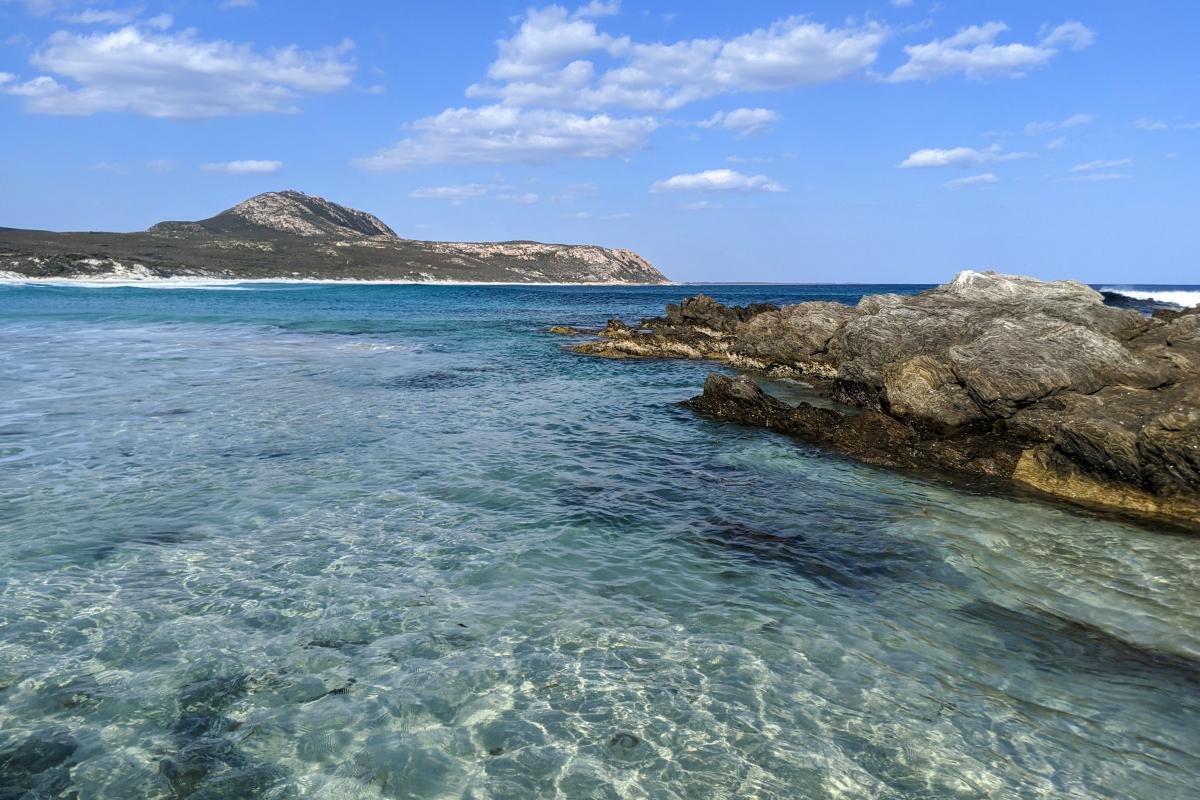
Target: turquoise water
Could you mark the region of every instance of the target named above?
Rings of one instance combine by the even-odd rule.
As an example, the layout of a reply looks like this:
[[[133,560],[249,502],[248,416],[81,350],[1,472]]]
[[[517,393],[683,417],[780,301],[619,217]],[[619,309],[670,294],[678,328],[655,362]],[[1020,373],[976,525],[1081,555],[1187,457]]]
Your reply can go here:
[[[702,288],[723,301],[845,299],[894,287],[739,287],[569,288],[263,285],[215,289],[77,288],[0,285],[0,796],[104,798],[1195,798],[1200,751],[1200,539],[871,469],[769,433],[700,419],[675,404],[697,392],[710,365],[681,362],[610,362],[571,355],[546,324],[601,325],[611,315],[637,319]],[[804,388],[781,381],[771,391],[801,397]]]

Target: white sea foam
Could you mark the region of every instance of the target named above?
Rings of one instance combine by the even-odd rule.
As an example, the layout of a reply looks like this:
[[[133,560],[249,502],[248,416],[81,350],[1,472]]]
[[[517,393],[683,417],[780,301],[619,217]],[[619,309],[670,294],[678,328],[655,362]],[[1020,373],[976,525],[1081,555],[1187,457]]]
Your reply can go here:
[[[1140,290],[1120,288],[1102,287],[1101,291],[1124,296],[1133,299],[1175,304],[1185,308],[1200,305],[1200,291],[1178,290]]]

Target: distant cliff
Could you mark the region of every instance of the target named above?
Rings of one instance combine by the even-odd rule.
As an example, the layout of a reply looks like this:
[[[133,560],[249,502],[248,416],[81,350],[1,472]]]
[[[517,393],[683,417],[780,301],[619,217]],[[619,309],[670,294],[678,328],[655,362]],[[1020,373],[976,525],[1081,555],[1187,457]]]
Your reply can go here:
[[[0,228],[0,272],[25,277],[90,279],[191,277],[231,279],[301,279],[601,283],[666,283],[668,279],[648,262],[630,250],[521,241],[482,243],[429,242],[402,238],[375,216],[295,190],[259,194],[213,217],[198,221],[165,221],[138,233],[52,232]]]

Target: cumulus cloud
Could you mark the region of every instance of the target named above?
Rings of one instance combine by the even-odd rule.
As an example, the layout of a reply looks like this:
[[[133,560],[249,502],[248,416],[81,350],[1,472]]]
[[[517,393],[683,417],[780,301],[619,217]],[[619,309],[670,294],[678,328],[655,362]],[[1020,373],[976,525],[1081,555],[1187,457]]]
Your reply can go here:
[[[664,180],[657,181],[651,187],[652,192],[688,191],[711,192],[763,192],[776,193],[786,191],[785,187],[763,175],[748,176],[730,169],[714,169],[697,173],[676,175]]]
[[[1094,120],[1096,116],[1089,114],[1076,114],[1059,121],[1033,122],[1026,124],[1024,130],[1027,135],[1040,135],[1058,130],[1067,129],[1088,124]]]
[[[962,28],[952,36],[923,44],[904,46],[909,59],[888,77],[889,81],[929,80],[944,75],[962,72],[967,78],[1002,77],[1021,77],[1033,69],[1045,65],[1064,48],[1080,51],[1094,42],[1094,33],[1079,22],[1070,21],[1042,32],[1037,44],[996,44],[997,37],[1009,29],[1003,22],[994,22]]]
[[[223,173],[228,175],[269,174],[275,173],[282,169],[284,165],[282,161],[274,160],[234,160],[236,161],[209,163],[205,164],[201,167],[206,171]]]
[[[289,47],[262,53],[249,44],[201,39],[193,29],[171,34],[139,25],[130,25],[114,31],[79,34],[62,31],[52,34],[43,47],[32,55],[31,63],[45,74],[5,86],[2,91],[24,98],[27,110],[39,113],[82,116],[109,111],[123,111],[161,118],[201,118],[260,112],[293,112],[298,94],[331,92],[348,86],[355,67],[347,55],[354,45],[348,39],[338,46],[315,52]]]
[[[1123,167],[1130,166],[1134,163],[1132,158],[1122,158],[1124,159],[1106,160],[1095,160],[1084,163],[1078,164],[1072,167],[1072,172],[1089,172],[1104,169],[1115,169]]]
[[[617,104],[643,110],[673,110],[693,101],[732,92],[773,90],[842,79],[873,64],[888,33],[876,23],[858,27],[832,28],[797,17],[784,18],[766,27],[727,39],[715,38],[684,40],[672,43],[638,43],[625,36],[614,36],[601,32],[593,18],[554,6],[528,10],[516,35],[499,42],[500,55],[487,72],[493,82],[468,87],[469,97],[493,97],[506,104],[570,107],[594,110]],[[602,55],[616,64],[600,72],[591,59]]]
[[[986,163],[1018,160],[1035,157],[1033,153],[1017,152],[1004,153],[999,145],[994,143],[991,147],[981,150],[965,147],[961,147],[945,149],[929,148],[918,150],[909,155],[898,167],[902,168],[927,168],[975,166]]]
[[[618,38],[599,32],[595,23],[591,18],[597,16],[594,6],[608,11],[607,5],[593,3],[570,15],[564,7],[554,5],[540,9],[528,9],[518,32],[510,38],[498,40],[499,58],[489,67],[488,76],[495,80],[520,80],[540,77],[550,68],[558,66],[579,56],[600,51],[616,53],[628,46],[628,39]]]
[[[952,189],[978,185],[993,184],[999,182],[999,178],[995,174],[988,173],[960,178],[948,181],[942,187]]]
[[[659,126],[657,121],[648,117],[616,118],[602,114],[587,116],[562,111],[526,110],[505,106],[493,105],[479,108],[448,109],[440,114],[410,124],[414,135],[372,156],[356,160],[355,164],[366,169],[380,171],[408,169],[433,164],[454,163],[463,164],[544,163],[567,158],[603,158],[637,149],[643,145],[647,136]]]
[[[763,108],[741,108],[726,112],[718,112],[708,119],[699,123],[701,127],[707,128],[720,127],[735,132],[741,136],[764,132],[769,129],[772,124],[778,120],[779,116],[775,111]]]

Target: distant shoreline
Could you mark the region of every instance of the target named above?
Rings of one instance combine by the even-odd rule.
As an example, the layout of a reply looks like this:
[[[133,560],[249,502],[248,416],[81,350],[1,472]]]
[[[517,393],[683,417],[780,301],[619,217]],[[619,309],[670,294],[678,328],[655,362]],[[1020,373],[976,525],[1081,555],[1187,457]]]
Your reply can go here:
[[[480,281],[378,279],[326,278],[293,278],[285,277],[263,278],[217,278],[195,277],[138,278],[116,275],[110,278],[95,276],[89,278],[33,277],[12,273],[0,272],[0,284],[22,284],[74,286],[93,288],[196,288],[261,284],[347,285],[355,286],[380,285],[486,286],[570,286],[574,287],[657,286],[680,285],[672,283],[589,282],[526,282]]]

